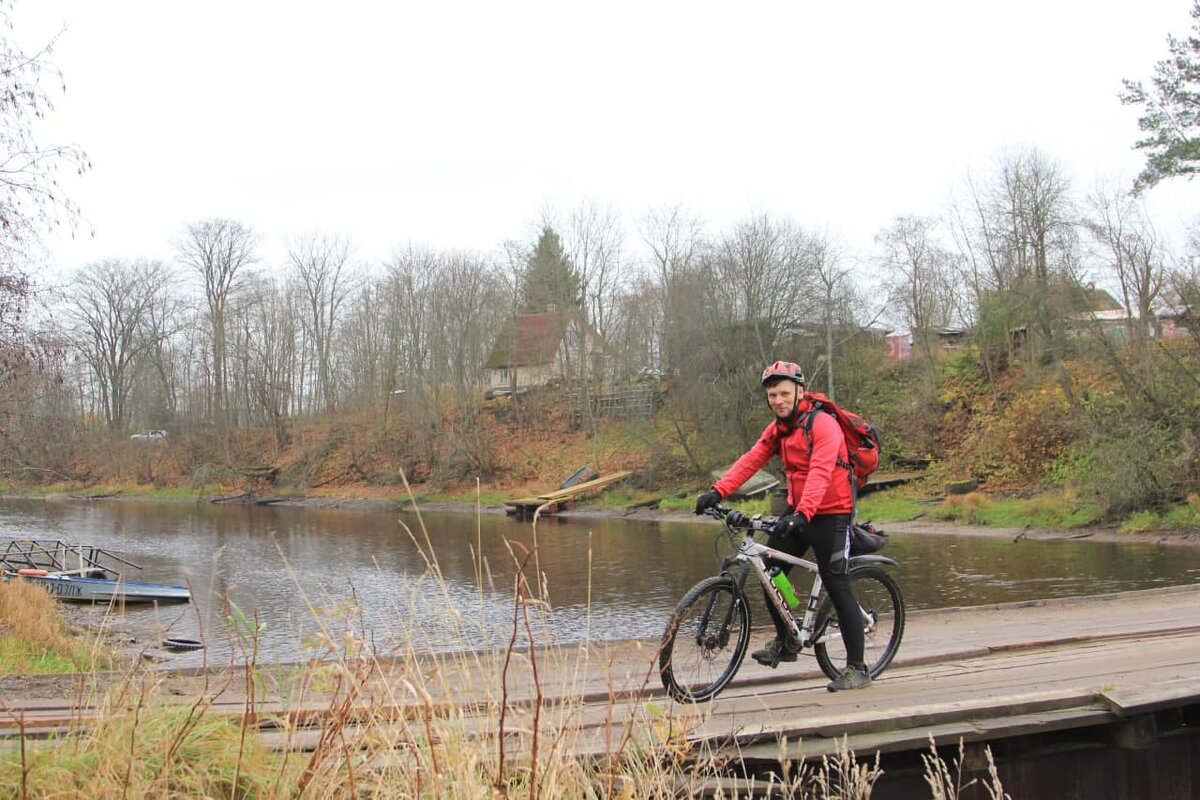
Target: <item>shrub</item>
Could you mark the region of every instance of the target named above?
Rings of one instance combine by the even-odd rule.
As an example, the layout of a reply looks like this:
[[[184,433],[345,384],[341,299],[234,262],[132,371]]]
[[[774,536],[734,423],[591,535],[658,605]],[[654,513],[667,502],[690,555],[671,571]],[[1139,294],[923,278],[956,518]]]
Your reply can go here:
[[[1080,444],[1073,458],[1074,466],[1064,472],[1070,477],[1066,485],[1077,490],[1082,497],[1091,499],[1105,506],[1110,514],[1120,514],[1141,509],[1158,508],[1170,500],[1182,498],[1186,476],[1177,462],[1179,439],[1175,432],[1163,424],[1153,424],[1145,419],[1110,413],[1100,424],[1093,425],[1091,439]]]

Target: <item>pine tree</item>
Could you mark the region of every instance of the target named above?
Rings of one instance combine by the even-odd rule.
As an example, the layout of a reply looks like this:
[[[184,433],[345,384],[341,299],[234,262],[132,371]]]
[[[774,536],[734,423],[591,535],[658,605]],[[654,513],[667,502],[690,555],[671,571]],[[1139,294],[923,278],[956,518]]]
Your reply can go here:
[[[1139,81],[1124,80],[1125,91],[1119,96],[1123,105],[1143,106],[1143,113],[1139,120],[1139,128],[1147,135],[1135,143],[1134,147],[1147,152],[1147,164],[1136,180],[1136,190],[1150,188],[1165,178],[1185,175],[1190,176],[1200,171],[1200,0],[1195,0],[1191,11],[1193,34],[1182,39],[1168,35],[1167,39],[1170,56],[1156,63],[1150,91]]]
[[[526,268],[522,276],[521,293],[521,309],[523,313],[538,313],[553,309],[582,308],[581,279],[565,252],[559,235],[548,225],[542,231],[534,249],[527,259]]]

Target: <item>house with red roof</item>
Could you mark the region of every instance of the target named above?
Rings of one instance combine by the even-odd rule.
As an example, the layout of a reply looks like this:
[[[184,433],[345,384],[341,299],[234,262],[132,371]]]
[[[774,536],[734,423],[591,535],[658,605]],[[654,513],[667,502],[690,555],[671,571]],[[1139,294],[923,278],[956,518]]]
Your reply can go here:
[[[537,387],[557,383],[583,380],[602,381],[613,372],[613,350],[586,321],[577,310],[520,315],[509,320],[501,331],[485,364],[488,375],[487,397],[518,393]]]

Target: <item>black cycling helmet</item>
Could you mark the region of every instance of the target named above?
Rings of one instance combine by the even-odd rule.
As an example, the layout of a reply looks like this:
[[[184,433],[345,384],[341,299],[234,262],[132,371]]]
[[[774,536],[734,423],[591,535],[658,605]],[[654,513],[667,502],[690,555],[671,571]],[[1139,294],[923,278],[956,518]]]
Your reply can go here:
[[[763,370],[761,382],[764,387],[769,381],[780,378],[791,380],[804,387],[805,379],[801,368],[797,363],[777,360]]]

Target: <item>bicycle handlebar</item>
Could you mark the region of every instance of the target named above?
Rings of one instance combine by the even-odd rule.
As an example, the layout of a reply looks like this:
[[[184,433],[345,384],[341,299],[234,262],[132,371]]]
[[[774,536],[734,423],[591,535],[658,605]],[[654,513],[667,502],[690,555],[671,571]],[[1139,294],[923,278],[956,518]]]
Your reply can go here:
[[[705,513],[724,522],[729,529],[746,529],[763,532],[771,532],[778,519],[777,517],[758,515],[748,517],[740,511],[720,505],[706,509]]]

